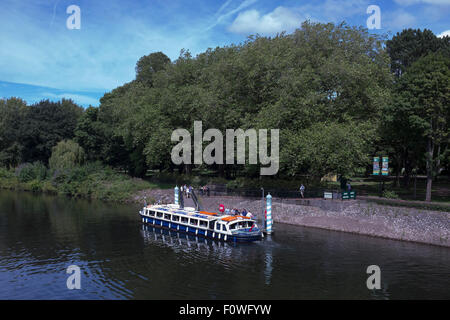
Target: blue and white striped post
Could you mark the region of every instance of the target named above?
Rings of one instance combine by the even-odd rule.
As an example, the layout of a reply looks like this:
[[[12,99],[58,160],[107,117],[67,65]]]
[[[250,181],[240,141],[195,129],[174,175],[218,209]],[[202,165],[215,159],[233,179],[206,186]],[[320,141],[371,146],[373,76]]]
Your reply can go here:
[[[177,206],[179,203],[179,189],[177,185],[174,189],[174,202]]]
[[[272,223],[273,225],[272,216],[272,197],[269,192],[266,198],[266,207],[267,213],[266,228],[266,232],[269,236],[272,232]]]

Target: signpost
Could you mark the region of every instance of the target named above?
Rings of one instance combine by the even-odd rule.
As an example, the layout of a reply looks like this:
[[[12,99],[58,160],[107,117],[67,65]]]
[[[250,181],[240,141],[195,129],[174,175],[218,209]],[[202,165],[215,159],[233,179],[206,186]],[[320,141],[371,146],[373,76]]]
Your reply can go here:
[[[388,167],[389,159],[388,157],[382,157],[382,175],[385,176],[389,175],[389,171]]]
[[[373,160],[373,175],[378,175],[380,174],[379,157],[374,157]]]
[[[385,156],[386,157],[382,157],[381,166],[381,171],[380,168],[380,157],[373,157],[373,175],[375,176],[379,176],[380,178],[380,196],[382,196],[384,188],[384,181],[383,177],[389,175],[389,157]]]

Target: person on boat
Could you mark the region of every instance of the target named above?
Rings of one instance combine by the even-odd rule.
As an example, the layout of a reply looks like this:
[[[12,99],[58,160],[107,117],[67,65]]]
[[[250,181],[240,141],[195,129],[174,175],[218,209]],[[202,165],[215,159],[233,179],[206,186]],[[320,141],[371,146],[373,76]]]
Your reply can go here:
[[[251,219],[253,218],[253,214],[251,212],[247,212],[246,216]]]
[[[242,216],[245,216],[243,217],[247,216],[248,213],[246,209],[244,208],[242,212]]]

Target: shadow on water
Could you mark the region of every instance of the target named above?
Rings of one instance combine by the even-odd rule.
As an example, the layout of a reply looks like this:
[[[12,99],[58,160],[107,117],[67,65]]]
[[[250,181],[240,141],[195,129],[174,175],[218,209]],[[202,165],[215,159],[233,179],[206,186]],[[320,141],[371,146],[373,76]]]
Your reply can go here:
[[[246,244],[233,244],[214,241],[142,225],[137,214],[139,206],[133,206],[6,191],[0,191],[0,298],[5,299],[420,299],[449,299],[450,250],[446,248],[383,239],[324,230],[277,224],[274,235],[258,242]],[[73,263],[81,268],[81,290],[68,290],[66,268]],[[375,264],[381,268],[381,290],[367,290],[367,266]]]

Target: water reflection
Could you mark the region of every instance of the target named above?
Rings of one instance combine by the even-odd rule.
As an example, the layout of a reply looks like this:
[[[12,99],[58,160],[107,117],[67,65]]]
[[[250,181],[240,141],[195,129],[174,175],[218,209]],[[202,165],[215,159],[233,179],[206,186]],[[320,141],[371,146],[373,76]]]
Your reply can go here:
[[[339,299],[449,299],[450,250],[446,248],[360,236],[337,232],[277,224],[275,234],[259,242],[238,244],[221,242],[142,225],[137,213],[138,207],[46,196],[27,193],[0,191],[0,298],[5,299]],[[66,267],[75,264],[82,270],[81,290],[67,290]],[[381,290],[368,291],[366,268],[373,263],[381,267]]]

